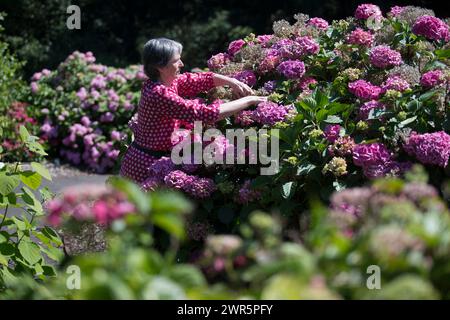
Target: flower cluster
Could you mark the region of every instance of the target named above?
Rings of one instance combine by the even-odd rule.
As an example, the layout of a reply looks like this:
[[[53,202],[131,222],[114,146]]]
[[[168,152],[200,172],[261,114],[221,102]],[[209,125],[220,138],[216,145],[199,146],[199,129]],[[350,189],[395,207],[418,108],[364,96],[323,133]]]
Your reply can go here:
[[[252,114],[252,118],[257,122],[261,124],[273,125],[277,122],[285,120],[286,116],[288,115],[288,111],[286,107],[272,102],[264,102],[259,104]]]
[[[65,214],[78,221],[93,221],[102,224],[109,224],[113,221],[121,218],[128,214],[136,212],[135,206],[129,202],[124,194],[118,191],[105,186],[97,185],[79,185],[79,186],[67,188],[62,191],[62,197],[56,198],[49,201],[44,205],[48,213],[48,222],[54,226],[59,226],[63,221]]]
[[[232,57],[226,53],[220,53],[211,57],[207,62],[208,68],[213,71],[219,70],[219,69],[223,68],[226,64],[230,62],[230,58]]]
[[[399,76],[393,75],[395,76],[391,76],[383,83],[382,88],[384,91],[391,90],[395,90],[401,92],[402,92],[409,89],[410,87],[409,83],[405,80]]]
[[[327,21],[321,18],[315,17],[310,19],[309,20],[307,23],[308,26],[313,26],[320,30],[324,31],[328,29],[329,25]]]
[[[421,163],[435,165],[442,167],[446,167],[450,156],[450,135],[443,131],[439,131],[439,132],[420,134],[413,132],[407,140],[407,142],[404,146],[405,151],[410,155],[416,157]]]
[[[277,68],[278,72],[284,76],[289,79],[296,79],[300,78],[304,75],[305,71],[305,66],[303,62],[298,60],[288,60],[279,64]]]
[[[262,195],[263,194],[259,191],[254,189],[250,186],[251,182],[250,180],[246,180],[242,186],[240,188],[236,196],[236,201],[241,204],[247,204],[251,202],[253,202],[260,199]]]
[[[256,76],[253,71],[248,70],[244,70],[232,76],[236,79],[246,84],[251,87],[255,86],[257,82],[257,80]]]
[[[347,36],[347,43],[356,45],[360,45],[366,47],[371,47],[374,41],[374,36],[372,33],[365,31],[360,28],[358,28],[353,31]]]
[[[371,17],[382,17],[382,13],[379,7],[375,5],[371,4],[362,4],[357,7],[357,8],[354,15],[356,19],[366,20],[367,19]]]
[[[241,48],[245,45],[245,41],[241,39],[233,41],[229,44],[228,50],[228,54],[231,56],[235,56],[234,55],[241,50]]]
[[[420,79],[420,83],[423,87],[430,88],[437,86],[445,82],[445,78],[443,72],[440,70],[433,70],[425,73],[424,73]]]
[[[414,24],[414,25],[411,31],[417,35],[421,35],[431,40],[440,41],[438,40],[449,41],[450,39],[450,35],[449,26],[443,21],[438,18],[429,15],[425,15],[418,18]]]
[[[340,125],[327,125],[324,130],[324,135],[328,142],[333,143],[339,138],[341,127]]]
[[[370,50],[370,62],[375,66],[379,68],[387,68],[400,65],[402,64],[402,58],[400,53],[392,49],[388,46],[384,45],[380,45],[375,47]]]
[[[359,111],[358,118],[362,120],[368,120],[369,116],[371,110],[385,110],[385,108],[386,108],[384,104],[380,102],[375,100],[372,100],[365,103],[360,106]]]
[[[357,97],[365,100],[378,99],[382,92],[382,88],[379,87],[371,84],[370,82],[363,80],[356,80],[358,81],[350,82],[348,85],[349,91]]]

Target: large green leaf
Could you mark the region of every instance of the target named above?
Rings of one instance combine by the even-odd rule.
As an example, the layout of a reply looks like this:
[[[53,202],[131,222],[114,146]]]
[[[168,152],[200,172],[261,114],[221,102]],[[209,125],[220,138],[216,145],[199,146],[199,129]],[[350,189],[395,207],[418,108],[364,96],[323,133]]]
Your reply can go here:
[[[5,172],[1,172],[0,175],[0,192],[1,194],[6,196],[7,195],[13,191],[19,186],[20,182],[20,178],[16,175],[6,175]]]
[[[42,204],[36,198],[32,191],[27,188],[28,187],[23,187],[22,190],[24,192],[22,195],[22,199],[29,207],[35,211],[37,215],[42,215],[44,214]]]
[[[33,265],[41,260],[42,258],[39,247],[34,243],[28,240],[23,239],[19,244],[18,248],[20,253],[25,260],[27,262],[31,265]]]
[[[282,190],[282,194],[283,198],[287,199],[288,198],[292,195],[294,188],[294,182],[290,181],[292,182],[288,182],[284,184],[283,183]]]
[[[46,168],[41,164],[36,162],[32,162],[31,165],[33,169],[43,177],[48,180],[50,181],[52,180],[51,175],[47,168]]]
[[[158,213],[154,213],[153,217],[153,221],[155,225],[166,231],[173,236],[177,238],[182,239],[185,234],[184,223],[181,216],[170,212],[160,212]]]
[[[35,190],[41,185],[42,179],[41,175],[39,173],[31,171],[25,171],[20,173],[20,180],[26,185],[32,189]]]

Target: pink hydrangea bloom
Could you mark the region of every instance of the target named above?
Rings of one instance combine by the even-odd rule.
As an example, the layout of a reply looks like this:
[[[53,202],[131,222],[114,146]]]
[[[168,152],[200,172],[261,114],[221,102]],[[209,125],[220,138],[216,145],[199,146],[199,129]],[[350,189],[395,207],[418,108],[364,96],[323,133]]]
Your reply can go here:
[[[236,115],[234,121],[237,124],[239,124],[245,127],[248,126],[252,125],[254,123],[253,116],[253,111],[247,110],[243,110]]]
[[[358,80],[348,84],[349,91],[359,98],[365,100],[378,99],[382,92],[382,89],[379,87],[371,84],[371,83],[364,80]]]
[[[256,86],[257,80],[256,76],[253,71],[248,70],[245,70],[233,75],[233,79],[234,78],[246,84],[251,87],[253,87],[255,84]]]
[[[389,90],[395,90],[401,92],[402,92],[410,88],[409,84],[407,81],[396,75],[392,75],[394,76],[391,76],[383,83],[382,88],[384,91]]]
[[[31,88],[32,93],[34,94],[38,92],[39,88],[38,84],[35,82],[31,82],[30,86]]]
[[[347,39],[347,43],[357,45],[368,47],[372,46],[374,40],[374,36],[372,33],[365,31],[361,28],[357,28],[348,35]]]
[[[441,84],[446,81],[443,72],[440,70],[432,70],[434,71],[429,71],[425,73],[421,76],[420,83],[423,87],[430,88],[434,87]]]
[[[386,163],[392,160],[392,156],[391,152],[387,149],[385,145],[381,143],[372,143],[370,144],[359,144],[354,146],[353,151],[353,160],[354,164],[360,166],[365,167],[369,165],[376,165]]]
[[[229,54],[225,53],[220,53],[215,55],[214,55],[208,60],[207,65],[208,63],[208,68],[212,70],[217,70],[223,67],[230,62],[231,58]]]
[[[304,91],[310,90],[311,89],[310,86],[311,85],[317,84],[317,80],[311,77],[305,77],[307,78],[302,78],[299,82],[297,87],[301,90]]]
[[[324,135],[328,142],[333,143],[336,141],[340,134],[341,126],[339,125],[327,125],[324,130]]]
[[[385,106],[384,104],[380,102],[375,100],[370,100],[372,101],[369,101],[360,106],[358,118],[362,120],[368,120],[368,119],[370,112],[372,109],[385,110]]]
[[[375,5],[371,4],[362,4],[357,7],[357,8],[354,15],[356,19],[363,19],[363,20],[367,19],[372,16],[377,17],[381,17],[382,13],[379,7]]]
[[[313,26],[320,30],[324,30],[323,31],[328,29],[329,25],[327,21],[321,18],[316,17],[309,19],[309,21],[307,23],[308,26]]]
[[[277,122],[285,120],[288,113],[288,110],[284,106],[271,102],[261,102],[253,112],[253,119],[261,124],[272,125]]]
[[[278,50],[271,49],[267,49],[265,57],[263,58],[258,67],[258,72],[264,74],[272,71],[276,68],[280,61],[281,57],[278,51]]]
[[[381,45],[375,47],[370,50],[370,54],[369,58],[371,63],[375,66],[381,68],[388,68],[393,66],[397,66],[402,64],[402,58],[400,53],[391,49],[389,46]]]
[[[395,17],[400,14],[404,11],[405,7],[401,6],[395,6],[391,7],[391,8],[389,12],[389,15],[393,16],[394,17]]]
[[[228,54],[232,56],[233,56],[245,45],[245,41],[241,39],[233,41],[229,44],[228,50]]]
[[[446,23],[438,18],[429,15],[425,15],[418,18],[414,24],[412,30],[413,33],[417,35],[421,35],[431,40],[442,40],[446,41],[446,42],[450,40],[450,36],[449,27]]]
[[[305,66],[303,62],[298,60],[288,60],[279,64],[278,68],[277,66],[277,71],[284,76],[289,79],[295,79],[300,78],[304,75],[305,71]]]
[[[256,40],[256,43],[260,44],[264,47],[265,47],[269,40],[270,41],[272,39],[272,35],[261,35],[257,36],[255,40]]]
[[[444,168],[448,165],[448,161],[450,156],[450,135],[443,131],[439,131],[439,132],[420,134],[413,132],[412,133],[404,146],[405,151],[410,155],[415,157],[422,163],[436,165]]]

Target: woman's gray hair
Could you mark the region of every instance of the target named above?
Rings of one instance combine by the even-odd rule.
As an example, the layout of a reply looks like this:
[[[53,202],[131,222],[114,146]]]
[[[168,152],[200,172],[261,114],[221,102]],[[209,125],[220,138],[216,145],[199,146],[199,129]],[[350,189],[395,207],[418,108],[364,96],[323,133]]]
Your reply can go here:
[[[165,67],[172,57],[177,53],[181,54],[183,46],[178,42],[165,38],[157,38],[149,40],[144,46],[143,51],[143,62],[144,72],[150,79],[154,81],[158,79],[159,73],[157,67]]]

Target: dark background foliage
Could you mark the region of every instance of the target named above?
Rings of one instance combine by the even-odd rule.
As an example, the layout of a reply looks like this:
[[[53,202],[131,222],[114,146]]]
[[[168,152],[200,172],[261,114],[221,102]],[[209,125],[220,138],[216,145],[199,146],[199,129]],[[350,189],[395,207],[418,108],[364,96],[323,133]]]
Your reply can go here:
[[[1,0],[0,9],[8,14],[4,22],[5,31],[3,36],[19,59],[27,62],[24,71],[26,77],[43,68],[53,68],[69,54],[75,50],[83,51],[92,51],[100,62],[108,65],[123,66],[140,61],[140,49],[145,41],[153,37],[164,36],[180,40],[184,45],[184,59],[187,69],[205,66],[207,60],[212,54],[225,50],[228,42],[252,32],[259,34],[271,33],[272,22],[283,18],[293,23],[293,15],[300,12],[330,20],[351,16],[359,3],[369,2],[379,5],[385,13],[392,5],[414,5],[433,9],[438,17],[448,17],[449,10],[444,1],[387,1],[289,0],[281,1],[263,0],[253,1],[231,0],[193,0],[189,1],[155,0],[77,0]],[[68,30],[66,26],[66,7],[71,4],[79,5],[81,9],[81,30]]]

